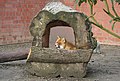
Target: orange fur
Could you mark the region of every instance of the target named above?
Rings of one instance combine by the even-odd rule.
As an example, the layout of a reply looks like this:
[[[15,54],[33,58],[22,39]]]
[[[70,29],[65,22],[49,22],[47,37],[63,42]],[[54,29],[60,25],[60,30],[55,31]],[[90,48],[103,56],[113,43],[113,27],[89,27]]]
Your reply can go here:
[[[58,36],[57,35],[57,39],[55,43],[56,48],[61,49],[71,50],[75,50],[76,48],[76,46],[69,42],[64,38],[62,38]]]

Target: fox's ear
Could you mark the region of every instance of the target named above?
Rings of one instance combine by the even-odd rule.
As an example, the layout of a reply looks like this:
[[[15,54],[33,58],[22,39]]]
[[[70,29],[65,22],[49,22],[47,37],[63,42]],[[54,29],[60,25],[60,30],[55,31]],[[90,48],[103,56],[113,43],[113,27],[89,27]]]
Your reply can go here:
[[[60,36],[57,36],[57,38],[60,38]]]
[[[62,40],[65,44],[66,40],[65,37],[64,39],[63,37]]]

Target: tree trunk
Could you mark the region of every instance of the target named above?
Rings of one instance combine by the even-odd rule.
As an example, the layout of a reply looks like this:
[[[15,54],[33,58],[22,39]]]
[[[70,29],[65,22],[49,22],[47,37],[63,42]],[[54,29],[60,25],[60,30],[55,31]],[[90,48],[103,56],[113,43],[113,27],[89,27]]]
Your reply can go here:
[[[84,50],[85,49],[70,50],[62,50],[47,48],[43,48],[35,47],[31,47],[31,53],[29,54],[27,59],[29,59],[26,61],[30,62],[34,62],[47,63],[79,63],[88,62],[92,54],[92,49]]]
[[[12,61],[21,60],[26,59],[29,52],[29,48],[24,48],[26,49],[21,48],[17,48],[19,49],[15,49],[14,51],[8,51],[6,50],[5,52],[1,52],[0,55],[0,63]]]

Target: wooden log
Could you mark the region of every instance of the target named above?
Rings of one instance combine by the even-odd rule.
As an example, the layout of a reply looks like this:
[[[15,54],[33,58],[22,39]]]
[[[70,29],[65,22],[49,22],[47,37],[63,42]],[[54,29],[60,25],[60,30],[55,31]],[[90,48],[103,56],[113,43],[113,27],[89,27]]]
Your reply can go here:
[[[7,62],[11,61],[22,60],[27,58],[29,52],[29,48],[24,49],[20,48],[17,49],[13,51],[7,51],[6,49],[6,52],[1,52],[0,55],[0,63]]]
[[[62,50],[47,48],[42,48],[33,46],[32,48],[31,46],[31,53],[27,56],[29,56],[27,60],[27,62],[33,62],[48,63],[81,63],[88,62],[89,61],[92,54],[92,49],[86,49],[88,50],[83,49],[71,50]]]

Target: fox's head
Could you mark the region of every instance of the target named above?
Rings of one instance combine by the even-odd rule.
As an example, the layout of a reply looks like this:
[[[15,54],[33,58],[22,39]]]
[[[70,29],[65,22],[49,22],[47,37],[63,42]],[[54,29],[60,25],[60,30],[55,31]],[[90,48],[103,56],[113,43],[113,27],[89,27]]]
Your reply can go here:
[[[61,38],[60,36],[57,36],[57,39],[55,43],[55,47],[58,49],[64,49],[65,48],[65,44],[66,40],[65,38]]]

